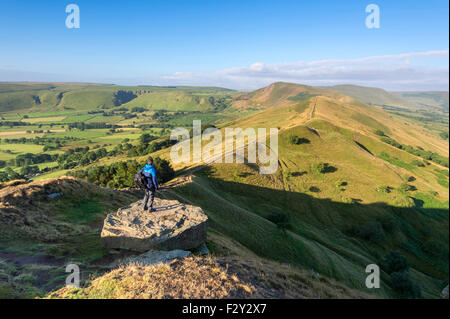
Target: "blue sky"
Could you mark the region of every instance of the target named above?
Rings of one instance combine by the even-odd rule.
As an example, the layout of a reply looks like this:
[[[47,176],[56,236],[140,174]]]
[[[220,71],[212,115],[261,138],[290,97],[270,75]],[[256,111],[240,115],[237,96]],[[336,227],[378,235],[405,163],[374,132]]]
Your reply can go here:
[[[346,83],[375,86],[396,90],[431,89],[448,90],[449,1],[438,0],[416,1],[328,1],[324,0],[308,1],[195,0],[191,1],[108,1],[86,0],[0,1],[0,81],[18,80],[111,82],[125,84],[173,84],[218,85],[241,89],[257,88],[277,79],[315,85]],[[81,29],[68,29],[65,25],[66,15],[65,6],[73,2],[80,7]],[[381,10],[380,29],[369,29],[365,26],[366,6],[371,3],[377,4]]]

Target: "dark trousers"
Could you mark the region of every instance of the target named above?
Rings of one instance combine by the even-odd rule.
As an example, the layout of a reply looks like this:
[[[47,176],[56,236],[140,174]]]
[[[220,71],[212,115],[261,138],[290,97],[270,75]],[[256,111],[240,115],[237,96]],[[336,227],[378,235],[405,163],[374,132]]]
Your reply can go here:
[[[145,195],[143,201],[143,205],[144,209],[151,209],[153,206],[155,191],[154,189],[146,189],[145,191]]]

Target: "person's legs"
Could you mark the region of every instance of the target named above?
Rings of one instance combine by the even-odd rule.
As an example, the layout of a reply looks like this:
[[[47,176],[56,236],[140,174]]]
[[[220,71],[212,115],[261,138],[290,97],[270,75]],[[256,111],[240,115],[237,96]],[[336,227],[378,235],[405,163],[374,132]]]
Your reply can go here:
[[[146,210],[148,209],[148,206],[147,206],[149,198],[150,198],[150,194],[149,196],[150,191],[149,190],[145,190],[145,194],[142,204],[143,209]]]
[[[153,208],[153,204],[154,200],[155,190],[153,189],[148,191],[149,195],[149,201],[148,199],[149,204],[148,206],[148,210],[152,210]]]

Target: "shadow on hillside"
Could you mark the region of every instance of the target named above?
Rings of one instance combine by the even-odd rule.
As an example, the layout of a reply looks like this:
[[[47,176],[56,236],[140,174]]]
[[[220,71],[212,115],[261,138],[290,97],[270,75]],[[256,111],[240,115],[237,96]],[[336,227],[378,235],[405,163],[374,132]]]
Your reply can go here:
[[[363,145],[360,143],[356,141],[354,141],[357,145],[358,146],[362,149],[367,152],[371,155],[374,156],[374,154],[368,149]]]
[[[435,278],[446,279],[448,275],[448,210],[436,208],[424,208],[423,200],[411,197],[415,207],[398,207],[382,202],[367,204],[361,204],[362,200],[350,198],[345,202],[337,202],[328,198],[322,199],[316,198],[306,193],[279,190],[265,187],[218,179],[213,177],[213,168],[205,167],[194,176],[193,180],[199,187],[207,187],[204,194],[197,195],[190,188],[190,184],[178,186],[177,191],[194,204],[199,205],[207,212],[214,212],[210,217],[212,224],[223,223],[227,209],[208,193],[212,190],[219,196],[232,204],[252,213],[271,221],[269,215],[273,213],[284,213],[288,218],[288,223],[283,226],[295,233],[302,229],[309,229],[309,224],[315,229],[323,230],[323,237],[333,241],[333,235],[340,240],[354,243],[363,250],[367,250],[374,260],[381,262],[386,253],[393,250],[399,250],[413,262],[415,268],[422,272]],[[230,225],[221,225],[221,229],[230,236],[236,235],[236,230]],[[311,194],[321,190],[317,188],[310,189]],[[330,242],[327,247],[338,245]],[[248,246],[259,245],[255,242]]]

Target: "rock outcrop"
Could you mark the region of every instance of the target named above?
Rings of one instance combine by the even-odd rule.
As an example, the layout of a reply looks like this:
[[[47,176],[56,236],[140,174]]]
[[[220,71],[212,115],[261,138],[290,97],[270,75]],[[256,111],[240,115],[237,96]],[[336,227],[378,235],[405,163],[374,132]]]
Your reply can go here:
[[[208,218],[199,207],[183,204],[175,200],[166,200],[155,198],[154,208],[157,210],[153,212],[143,211],[140,201],[128,206],[119,209],[116,213],[108,215],[105,219],[101,236],[105,248],[125,249],[140,252],[146,252],[150,250],[187,250],[195,248],[201,245],[206,239],[207,222]]]
[[[189,251],[187,251],[176,249],[178,250],[166,251],[158,251],[152,250],[138,256],[128,258],[122,261],[121,264],[137,263],[143,266],[154,265],[161,263],[167,263],[175,259],[179,259],[187,257],[193,254]]]
[[[61,177],[36,181],[28,183],[20,180],[12,182],[6,187],[0,189],[0,239],[32,239],[38,242],[54,242],[58,240],[66,240],[90,231],[90,227],[76,221],[68,222],[61,216],[71,216],[71,211],[78,202],[94,202],[96,207],[115,208],[120,207],[137,199],[137,194],[131,191],[115,190],[101,187],[73,177]]]

